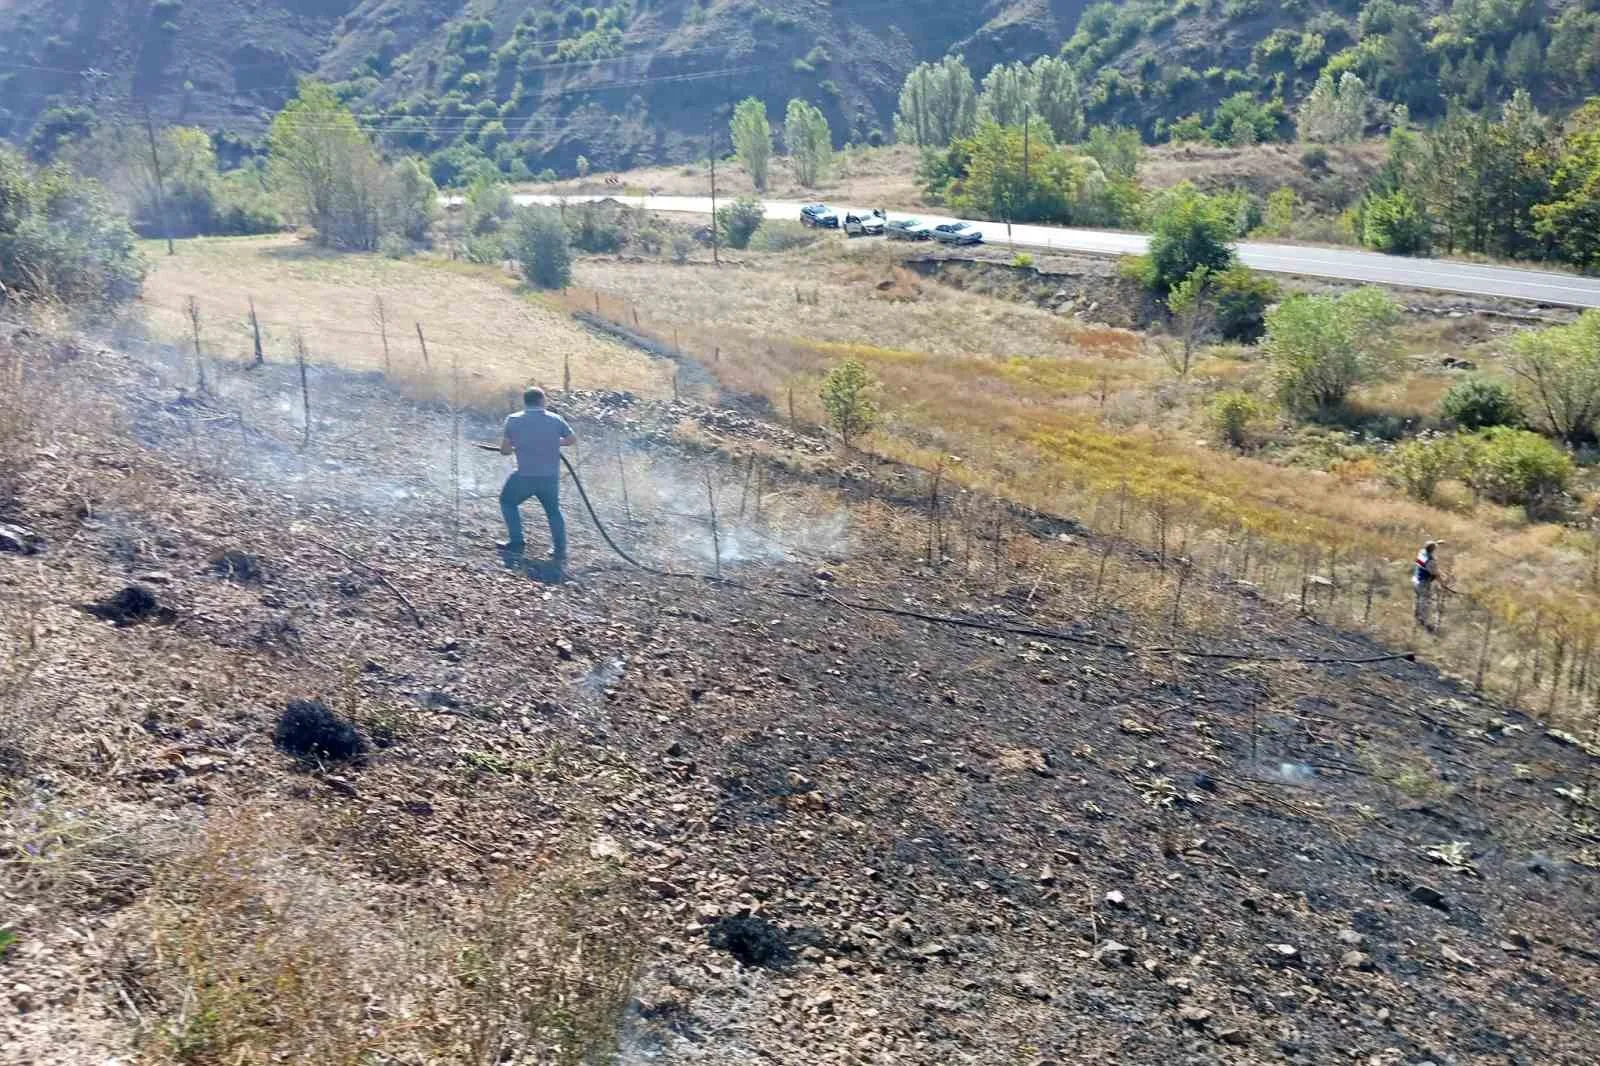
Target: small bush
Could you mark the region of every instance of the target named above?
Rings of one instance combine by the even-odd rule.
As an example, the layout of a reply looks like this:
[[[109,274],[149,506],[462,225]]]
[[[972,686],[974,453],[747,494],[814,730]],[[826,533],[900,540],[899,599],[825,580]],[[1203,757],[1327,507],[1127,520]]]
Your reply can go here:
[[[1407,191],[1398,189],[1390,194],[1370,197],[1362,207],[1362,242],[1370,248],[1391,254],[1416,256],[1425,255],[1431,250],[1432,226],[1424,205]]]
[[[686,234],[680,232],[673,235],[670,244],[672,257],[674,262],[680,264],[686,263],[694,247],[694,241]]]
[[[1440,416],[1463,430],[1473,431],[1500,426],[1521,426],[1524,412],[1510,387],[1503,382],[1477,377],[1469,377],[1454,384],[1440,401]]]
[[[850,444],[851,440],[870,429],[876,419],[877,407],[871,395],[876,384],[869,372],[861,362],[851,359],[837,365],[826,374],[819,392],[819,398],[833,425],[846,445]]]
[[[147,266],[136,247],[134,234],[126,218],[114,212],[99,185],[79,180],[60,167],[37,171],[7,147],[0,145],[0,303],[9,296],[54,299],[73,305],[122,302],[139,294]]]
[[[1329,151],[1321,145],[1314,145],[1306,149],[1301,155],[1300,160],[1303,167],[1310,173],[1319,174],[1326,171],[1329,165]]]
[[[1570,485],[1574,467],[1569,455],[1543,436],[1526,430],[1498,427],[1481,433],[1468,459],[1467,481],[1472,487],[1496,503],[1524,505],[1531,519],[1544,512]]]
[[[567,216],[571,245],[581,250],[598,254],[613,253],[621,249],[623,242],[623,229],[614,209],[602,204],[586,203],[569,209]]]
[[[400,235],[392,233],[381,237],[378,251],[387,258],[398,260],[408,258],[412,251],[410,242]]]
[[[1461,444],[1455,436],[1424,436],[1399,444],[1387,457],[1383,465],[1384,477],[1414,499],[1431,503],[1440,482],[1461,474],[1464,456]]]
[[[504,262],[507,257],[507,237],[499,232],[489,234],[468,236],[462,247],[462,254],[469,262],[480,265],[494,265]]]
[[[548,208],[528,207],[519,209],[514,219],[511,251],[529,284],[546,289],[565,289],[571,281],[571,255],[566,227],[557,212]]]
[[[742,196],[731,205],[717,211],[716,223],[720,237],[728,246],[737,249],[744,249],[748,247],[753,236],[765,220],[764,208],[760,200]]]
[[[1023,252],[1018,252],[1013,255],[1010,265],[1014,268],[1028,269],[1034,267],[1034,258],[1031,254]]]
[[[781,220],[765,220],[751,238],[749,247],[756,250],[768,252],[784,252],[807,246],[819,239],[817,231],[806,227],[797,222]]]
[[[1265,315],[1268,307],[1278,299],[1281,291],[1279,286],[1274,280],[1238,264],[1216,275],[1213,281],[1216,304],[1216,323],[1219,334],[1225,341],[1252,344],[1260,340],[1265,331]]]
[[[1206,421],[1213,434],[1224,444],[1237,449],[1245,448],[1250,440],[1252,427],[1259,421],[1264,412],[1262,405],[1250,394],[1237,390],[1226,390],[1216,394],[1208,400],[1205,406]]]
[[[274,736],[275,745],[281,750],[307,761],[346,760],[357,757],[366,750],[365,742],[353,724],[335,713],[319,700],[294,700],[289,702],[279,719]]]

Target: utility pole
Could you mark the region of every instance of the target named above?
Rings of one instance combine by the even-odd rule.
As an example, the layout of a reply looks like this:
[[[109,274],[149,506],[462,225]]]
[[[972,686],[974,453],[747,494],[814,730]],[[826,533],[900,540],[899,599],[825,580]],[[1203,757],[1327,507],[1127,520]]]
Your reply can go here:
[[[170,223],[166,210],[163,177],[151,114],[148,103],[144,104],[145,121],[157,190],[158,209],[166,239],[169,257],[175,255],[175,250]]]
[[[716,173],[715,162],[717,141],[715,127],[713,126],[709,135],[709,144],[708,151],[710,167],[711,219],[711,239],[714,265],[720,265],[719,252],[719,242],[716,197]]]
[[[1029,105],[1025,103],[1023,113],[1024,149],[1023,164],[1023,186],[1025,199],[1028,193],[1029,179],[1030,132],[1029,127]]]

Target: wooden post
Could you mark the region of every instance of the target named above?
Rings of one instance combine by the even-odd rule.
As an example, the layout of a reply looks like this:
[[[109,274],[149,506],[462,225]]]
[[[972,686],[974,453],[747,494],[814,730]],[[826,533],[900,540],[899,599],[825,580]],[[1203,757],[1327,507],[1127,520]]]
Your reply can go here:
[[[942,541],[939,535],[939,492],[942,478],[943,462],[942,456],[936,466],[929,496],[929,535],[927,555],[930,565],[937,567],[942,561]]]
[[[1484,616],[1483,635],[1480,648],[1474,686],[1475,691],[1482,693],[1484,685],[1486,671],[1490,648],[1493,620],[1493,614],[1485,607]]]
[[[201,342],[201,313],[199,301],[192,295],[186,299],[185,309],[191,323],[196,362],[197,380],[197,391],[203,394],[208,391]]]
[[[788,409],[790,425],[792,431],[797,429],[797,421],[795,405],[794,387],[791,382],[788,387],[787,400],[788,398]]]
[[[304,415],[304,431],[302,447],[308,447],[311,436],[312,419],[309,394],[308,373],[308,348],[303,331],[297,330],[295,336],[294,343],[302,395]]]
[[[713,544],[715,576],[721,579],[720,544],[720,534],[716,504],[711,471],[709,467],[705,472],[705,484],[709,509],[710,526]]]
[[[422,357],[425,367],[431,366],[424,334],[420,322],[416,322],[416,330],[419,340]]]
[[[745,477],[742,484],[739,509],[739,516],[742,520],[745,516],[748,496],[756,465],[756,458],[753,453],[749,458]]]
[[[631,510],[622,447],[619,442],[617,453],[617,462],[619,473],[619,482],[621,490],[625,519],[631,523]]]
[[[679,368],[674,365],[671,381],[672,387],[672,396],[674,403],[678,402],[680,398],[679,379]]]
[[[151,113],[147,103],[144,109],[145,123],[157,191],[158,211],[161,219],[169,256],[175,255],[175,247],[165,198],[163,173]]]
[[[376,295],[374,299],[372,317],[379,330],[382,343],[385,374],[389,374],[392,368],[390,348],[387,333],[387,322],[388,314],[386,305],[381,295]]]
[[[995,508],[993,540],[994,562],[994,589],[998,594],[1002,579],[1002,527],[1003,505],[996,499]]]
[[[1170,626],[1171,633],[1175,637],[1177,632],[1180,615],[1182,594],[1191,569],[1187,558],[1178,560],[1178,573]]]
[[[249,315],[253,333],[254,347],[254,366],[259,367],[264,366],[264,351],[259,320],[254,305],[252,296],[249,302]]]
[[[570,353],[563,351],[563,394],[570,394],[572,390],[570,367]]]
[[[458,349],[451,347],[451,360],[452,385],[451,390],[451,431],[450,452],[453,496],[452,503],[453,523],[452,536],[458,540],[461,530],[460,450],[462,413],[461,390],[461,376]]]

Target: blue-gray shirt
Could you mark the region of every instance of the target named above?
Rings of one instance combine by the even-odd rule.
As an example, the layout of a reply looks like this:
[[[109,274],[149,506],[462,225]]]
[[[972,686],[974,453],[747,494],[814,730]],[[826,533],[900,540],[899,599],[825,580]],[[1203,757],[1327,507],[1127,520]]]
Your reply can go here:
[[[525,476],[558,477],[560,472],[560,451],[562,438],[572,435],[572,430],[564,419],[542,408],[528,408],[507,417],[504,427],[504,434],[511,443],[517,457],[518,473]]]

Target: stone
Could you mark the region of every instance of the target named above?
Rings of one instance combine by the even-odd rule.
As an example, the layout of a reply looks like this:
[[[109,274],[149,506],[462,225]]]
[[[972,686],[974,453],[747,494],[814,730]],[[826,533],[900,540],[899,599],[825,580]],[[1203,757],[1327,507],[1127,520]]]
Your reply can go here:
[[[1093,954],[1095,960],[1106,965],[1119,965],[1131,961],[1133,953],[1133,948],[1114,940],[1108,940],[1097,947]]]
[[[1371,957],[1366,953],[1355,950],[1345,952],[1341,959],[1341,964],[1344,968],[1362,971],[1371,971],[1374,967]]]
[[[1206,1008],[1192,1004],[1185,1004],[1179,1008],[1179,1017],[1186,1023],[1197,1028],[1203,1027],[1213,1016],[1213,1012]]]
[[[1420,884],[1412,888],[1407,895],[1411,900],[1437,909],[1449,913],[1451,909],[1449,903],[1441,893],[1429,886]]]
[[[44,540],[27,528],[11,524],[0,523],[0,552],[28,555],[36,554],[44,548]]]

